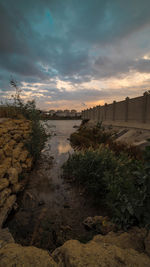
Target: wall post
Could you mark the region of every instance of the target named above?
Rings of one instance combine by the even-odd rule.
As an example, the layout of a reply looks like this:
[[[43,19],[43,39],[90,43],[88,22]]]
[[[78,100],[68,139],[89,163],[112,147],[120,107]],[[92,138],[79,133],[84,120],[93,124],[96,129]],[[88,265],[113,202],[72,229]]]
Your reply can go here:
[[[115,121],[116,109],[116,101],[113,101],[113,121]]]
[[[126,97],[125,102],[125,122],[128,122],[128,116],[129,102],[129,97]]]
[[[143,118],[142,122],[145,123],[147,122],[147,113],[148,99],[148,94],[146,91],[143,95]]]
[[[107,104],[106,102],[104,108],[105,106],[104,111],[104,115],[105,113],[104,118],[105,122],[107,119]]]

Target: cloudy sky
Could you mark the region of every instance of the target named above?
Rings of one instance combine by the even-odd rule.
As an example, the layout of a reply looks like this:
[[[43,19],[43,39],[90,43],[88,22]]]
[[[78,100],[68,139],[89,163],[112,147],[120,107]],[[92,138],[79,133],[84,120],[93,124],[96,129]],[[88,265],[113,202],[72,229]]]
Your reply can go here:
[[[145,91],[150,89],[150,0],[0,0],[0,99],[9,98],[13,93],[13,89],[9,85],[9,81],[12,76],[17,81],[22,89],[22,99],[36,99],[37,105],[43,109],[74,109],[81,110],[93,106],[123,99],[127,96],[132,97],[141,95]]]

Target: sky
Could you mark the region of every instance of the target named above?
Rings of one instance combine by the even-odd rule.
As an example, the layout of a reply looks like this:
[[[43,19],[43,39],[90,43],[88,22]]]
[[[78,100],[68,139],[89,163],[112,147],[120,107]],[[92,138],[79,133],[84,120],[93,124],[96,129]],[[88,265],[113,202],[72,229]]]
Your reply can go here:
[[[87,108],[106,103],[110,103],[114,100],[119,101],[129,97],[135,97],[150,89],[150,0],[34,0],[0,0],[0,100],[10,99],[14,89],[10,86],[9,82],[11,78],[17,81],[21,90],[21,96],[24,101],[28,100],[35,99],[38,107],[45,110],[72,109],[82,110]]]

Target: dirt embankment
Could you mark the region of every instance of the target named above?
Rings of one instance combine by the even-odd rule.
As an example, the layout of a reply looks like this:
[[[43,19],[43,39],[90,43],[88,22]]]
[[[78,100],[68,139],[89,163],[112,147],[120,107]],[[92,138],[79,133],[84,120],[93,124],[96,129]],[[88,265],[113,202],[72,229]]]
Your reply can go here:
[[[0,228],[2,227],[10,211],[14,205],[16,200],[16,194],[22,189],[23,185],[20,177],[24,173],[30,170],[32,163],[32,159],[29,153],[25,147],[25,142],[27,142],[31,128],[30,122],[24,119],[17,119],[19,120],[11,119],[0,119]]]

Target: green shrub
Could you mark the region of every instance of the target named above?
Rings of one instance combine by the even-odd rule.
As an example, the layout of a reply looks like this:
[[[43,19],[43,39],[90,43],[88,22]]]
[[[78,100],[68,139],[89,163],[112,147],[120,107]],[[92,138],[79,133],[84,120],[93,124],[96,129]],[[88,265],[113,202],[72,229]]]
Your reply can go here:
[[[143,160],[143,154],[140,149],[136,147],[131,145],[127,145],[126,143],[118,142],[115,141],[115,136],[113,132],[111,131],[105,131],[105,129],[102,125],[102,123],[98,123],[95,127],[84,126],[84,125],[80,127],[78,131],[72,134],[71,133],[70,140],[71,144],[74,149],[78,149],[78,150],[82,149],[86,149],[91,147],[95,149],[97,149],[98,148],[100,144],[104,144],[112,150],[117,154],[124,152],[129,156],[139,160]]]
[[[150,225],[150,219],[150,173],[142,162],[129,157],[124,153],[120,153],[119,157],[109,149],[101,146],[98,150],[89,149],[84,151],[77,152],[70,156],[67,162],[63,166],[63,174],[64,176],[74,180],[77,184],[81,184],[93,197],[104,201],[112,214],[112,220],[120,226],[120,227],[127,228],[132,225],[136,224],[145,225]]]
[[[80,129],[76,132],[72,134],[71,133],[70,140],[71,144],[73,147],[82,148],[88,148],[92,146],[94,148],[98,147],[99,145],[103,143],[107,143],[108,140],[112,139],[112,133],[104,131],[103,129],[98,126],[92,128],[88,128],[83,126],[84,127],[80,127]]]

